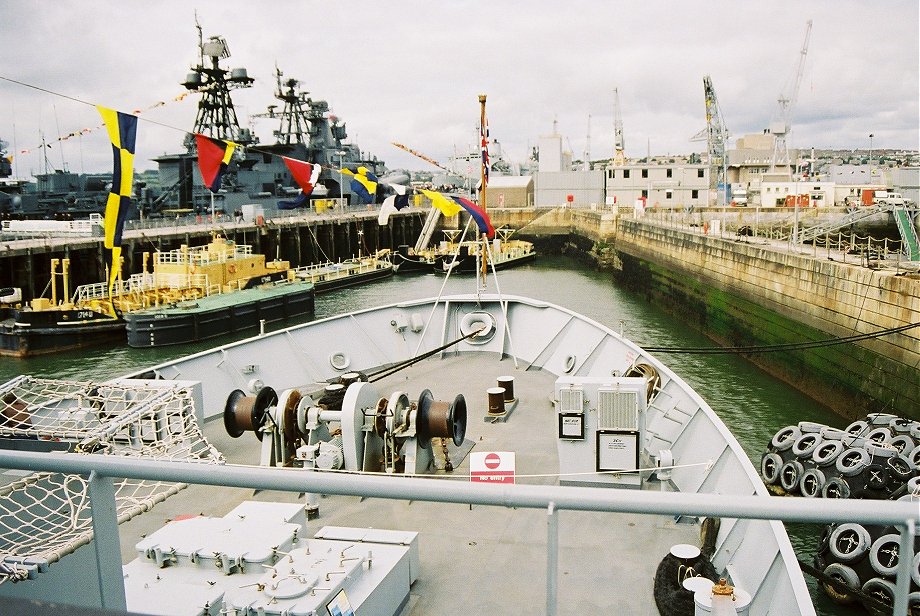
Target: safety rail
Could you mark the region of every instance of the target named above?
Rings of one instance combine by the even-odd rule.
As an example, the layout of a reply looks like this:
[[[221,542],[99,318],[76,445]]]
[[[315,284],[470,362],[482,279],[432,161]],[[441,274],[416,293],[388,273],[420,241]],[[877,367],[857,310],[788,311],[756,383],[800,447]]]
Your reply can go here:
[[[128,280],[116,280],[112,289],[112,296],[117,297],[135,293],[142,293],[155,288],[154,275],[150,273],[133,274]],[[94,300],[109,299],[109,282],[100,282],[81,285],[75,289],[72,299],[73,305],[79,305]]]
[[[893,501],[880,508],[875,500],[826,499],[819,508],[809,499],[767,498],[760,496],[745,496],[586,488],[569,486],[510,484],[495,485],[413,477],[344,475],[300,470],[232,465],[206,465],[87,454],[83,455],[0,450],[0,468],[88,475],[96,552],[104,608],[126,610],[117,519],[113,502],[113,484],[116,479],[138,479],[250,489],[452,503],[457,504],[543,509],[547,512],[546,602],[548,614],[555,614],[557,597],[559,512],[563,510],[681,516],[696,516],[810,523],[852,522],[895,526],[900,536],[894,616],[907,616],[915,529],[920,528],[920,510],[915,502]]]
[[[209,252],[208,245],[190,248],[186,250],[178,249],[156,254],[156,261],[160,264],[183,264],[202,265],[225,262],[229,260],[249,257],[253,254],[251,245],[227,244],[226,250],[216,253]]]
[[[755,214],[739,221],[722,218],[716,230],[697,213],[689,213],[670,210],[652,210],[637,218],[670,228],[688,232],[738,241],[753,242],[759,240],[778,246],[782,244],[801,250],[810,249],[815,257],[821,249],[829,255],[834,250],[834,257],[845,263],[849,260],[854,263],[866,265],[869,261],[889,261],[899,269],[912,261],[908,242],[891,238],[857,234],[853,231],[830,231],[824,234],[805,234],[806,229],[799,232],[797,244],[793,243],[795,222],[791,215],[783,219],[765,223],[758,220]],[[634,213],[630,210],[624,214],[628,216]]]

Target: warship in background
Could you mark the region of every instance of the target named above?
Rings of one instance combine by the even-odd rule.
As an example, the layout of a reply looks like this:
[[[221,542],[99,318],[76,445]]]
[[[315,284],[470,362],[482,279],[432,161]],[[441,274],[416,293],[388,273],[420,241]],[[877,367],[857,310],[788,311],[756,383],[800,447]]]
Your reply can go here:
[[[262,144],[249,128],[241,128],[230,94],[234,89],[251,87],[253,80],[244,68],[225,69],[219,64],[231,56],[225,38],[214,36],[205,41],[198,25],[200,60],[187,75],[182,85],[191,91],[201,94],[193,132],[234,142],[240,145],[223,178],[222,188],[216,196],[216,209],[232,214],[247,204],[257,204],[268,214],[279,209],[291,209],[310,206],[309,198],[303,194],[281,158],[283,156],[325,167],[312,194],[315,198],[343,200],[345,204],[356,201],[350,188],[339,173],[329,172],[327,168],[356,170],[362,166],[380,178],[388,174],[384,162],[363,153],[357,145],[348,143],[345,123],[331,112],[327,101],[314,99],[298,88],[300,82],[283,74],[277,66],[275,97],[282,105],[269,105],[267,112],[253,116],[277,120],[280,126],[273,133],[276,140],[275,144]],[[197,157],[193,133],[185,138],[186,151],[157,158],[162,193],[149,205],[153,213],[171,210],[208,211],[211,206],[211,195],[197,172]]]

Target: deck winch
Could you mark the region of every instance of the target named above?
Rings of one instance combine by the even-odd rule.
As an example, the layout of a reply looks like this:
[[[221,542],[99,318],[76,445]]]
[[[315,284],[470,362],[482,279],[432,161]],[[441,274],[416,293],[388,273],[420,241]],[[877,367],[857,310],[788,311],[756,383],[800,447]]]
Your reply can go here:
[[[223,418],[229,436],[236,438],[246,431],[253,431],[262,443],[260,464],[264,466],[299,466],[307,469],[420,474],[435,469],[438,453],[446,454],[448,442],[435,447],[435,439],[448,439],[456,448],[464,444],[467,416],[465,397],[460,393],[450,402],[436,400],[427,388],[413,402],[406,392],[396,391],[383,398],[375,386],[356,373],[348,373],[319,392],[293,388],[277,393],[270,387],[264,387],[254,396],[246,396],[242,390],[235,390],[228,395]],[[443,455],[443,469],[452,470],[452,464],[448,455]]]

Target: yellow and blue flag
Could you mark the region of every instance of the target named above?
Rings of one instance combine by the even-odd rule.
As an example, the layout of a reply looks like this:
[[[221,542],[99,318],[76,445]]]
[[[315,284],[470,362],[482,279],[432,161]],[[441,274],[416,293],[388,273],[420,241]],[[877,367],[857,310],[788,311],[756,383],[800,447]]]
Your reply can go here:
[[[114,166],[111,189],[108,196],[104,219],[104,247],[108,250],[109,270],[109,295],[111,299],[112,289],[119,272],[123,227],[130,205],[133,188],[133,167],[138,116],[123,113],[115,110],[96,106],[102,117],[111,141],[113,150]]]
[[[361,199],[365,203],[373,203],[375,199],[378,179],[374,174],[369,171],[363,166],[359,166],[356,172],[345,168],[341,168],[341,172],[352,177],[351,184],[351,188]]]

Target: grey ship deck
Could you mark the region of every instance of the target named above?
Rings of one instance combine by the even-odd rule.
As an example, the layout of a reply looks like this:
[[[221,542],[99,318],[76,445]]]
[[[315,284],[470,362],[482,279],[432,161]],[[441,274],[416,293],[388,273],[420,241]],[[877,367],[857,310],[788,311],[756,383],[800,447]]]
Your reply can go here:
[[[327,525],[418,531],[422,570],[403,615],[504,613],[529,614],[545,612],[547,513],[540,510],[329,496],[320,499],[320,517],[308,523],[307,537]],[[614,609],[630,615],[657,615],[651,587],[656,565],[675,543],[699,544],[699,525],[664,516],[562,511],[560,519],[558,614],[608,613]],[[498,366],[488,355],[468,355],[424,362],[378,382],[380,392],[405,391],[414,400],[424,388],[431,389],[436,400],[451,400],[458,392],[466,396],[469,416],[466,437],[476,442],[473,451],[515,451],[519,484],[556,485],[558,469],[555,416],[550,396],[555,376],[545,371],[515,371],[509,359],[502,374],[513,374],[519,403],[506,422],[487,423],[482,419],[487,413],[486,389],[495,386]],[[138,556],[134,544],[175,516],[200,513],[220,517],[243,500],[303,502],[296,494],[239,489],[192,486],[158,505],[150,512],[121,525],[121,548],[125,564]],[[206,423],[206,438],[234,464],[258,464],[259,442],[251,431],[237,439],[229,438],[220,419]],[[467,458],[451,474],[439,470],[437,476],[466,482],[470,464]],[[465,375],[462,381],[445,382],[443,375]]]

